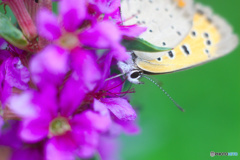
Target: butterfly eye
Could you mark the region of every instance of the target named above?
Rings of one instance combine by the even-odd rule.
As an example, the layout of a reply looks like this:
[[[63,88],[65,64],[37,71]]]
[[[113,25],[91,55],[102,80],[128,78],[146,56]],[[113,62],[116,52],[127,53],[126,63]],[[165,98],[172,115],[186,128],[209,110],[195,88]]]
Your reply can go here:
[[[128,73],[127,77],[128,77],[129,82],[136,84],[142,84],[144,83],[138,80],[142,77],[143,71],[141,70],[133,70],[129,73]]]
[[[135,71],[131,73],[130,76],[131,78],[136,79],[140,77],[142,73],[138,71]]]

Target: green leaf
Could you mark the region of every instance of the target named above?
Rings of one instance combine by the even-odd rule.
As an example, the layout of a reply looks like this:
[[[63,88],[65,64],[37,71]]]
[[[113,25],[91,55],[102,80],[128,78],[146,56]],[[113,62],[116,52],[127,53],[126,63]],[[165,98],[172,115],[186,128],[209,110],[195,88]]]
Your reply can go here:
[[[20,30],[15,27],[10,21],[7,16],[6,16],[2,13],[0,13],[0,36],[13,45],[17,47],[22,48],[26,47],[28,44],[28,42]]]
[[[152,44],[142,39],[138,38],[126,38],[122,40],[121,44],[125,47],[126,47],[127,50],[131,51],[133,50],[147,52],[161,52],[171,50],[172,48],[159,47]]]

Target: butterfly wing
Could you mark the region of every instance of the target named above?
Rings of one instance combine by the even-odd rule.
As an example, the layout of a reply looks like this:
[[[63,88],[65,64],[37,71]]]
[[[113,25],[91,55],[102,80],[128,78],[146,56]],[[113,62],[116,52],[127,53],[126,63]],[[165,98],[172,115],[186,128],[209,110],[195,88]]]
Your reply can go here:
[[[143,70],[150,73],[156,73],[160,74],[172,72],[189,68],[196,66],[215,59],[225,55],[232,51],[238,44],[238,40],[237,35],[233,34],[231,26],[227,23],[224,19],[217,15],[213,15],[213,14],[210,8],[197,4],[193,22],[193,26],[191,30],[185,39],[176,47],[167,54],[153,60],[147,60],[140,57],[136,58],[135,61],[136,65]]]
[[[123,0],[121,3],[121,14],[123,18],[124,25],[130,25],[137,24],[144,27],[146,27],[149,29],[139,37],[157,46],[162,47],[167,47],[172,48],[179,44],[188,34],[192,26],[192,22],[194,13],[193,4],[192,0],[185,0],[186,4],[181,0]],[[151,60],[163,55],[168,52],[149,53],[136,51],[135,54],[139,57],[146,60]]]

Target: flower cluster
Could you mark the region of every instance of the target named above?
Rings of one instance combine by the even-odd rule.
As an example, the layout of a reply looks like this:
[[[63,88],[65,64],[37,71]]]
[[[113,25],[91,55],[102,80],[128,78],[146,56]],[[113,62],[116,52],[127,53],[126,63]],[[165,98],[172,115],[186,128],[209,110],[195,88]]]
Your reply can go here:
[[[124,80],[120,78],[107,79],[115,74],[110,71],[116,66],[116,62],[129,60],[130,56],[121,44],[123,36],[136,37],[146,30],[135,25],[127,26],[122,25],[119,8],[121,0],[59,0],[57,15],[51,11],[52,0],[43,1],[21,0],[3,0],[4,5],[8,5],[15,15],[24,36],[27,40],[27,45],[19,48],[1,38],[0,47],[0,114],[0,150],[6,147],[9,151],[5,159],[18,160],[64,160],[87,159],[97,156],[107,160],[114,159],[113,152],[115,137],[122,132],[132,134],[137,133],[139,129],[135,122],[137,116],[127,97],[124,97],[125,93],[131,93],[133,90],[122,91]]]

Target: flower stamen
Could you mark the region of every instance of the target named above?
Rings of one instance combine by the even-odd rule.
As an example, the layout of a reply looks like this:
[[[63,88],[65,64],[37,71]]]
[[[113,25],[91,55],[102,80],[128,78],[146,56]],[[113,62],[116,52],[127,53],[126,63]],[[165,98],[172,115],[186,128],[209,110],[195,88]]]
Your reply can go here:
[[[55,136],[62,135],[69,131],[71,131],[71,127],[67,119],[63,117],[58,117],[56,118],[51,122],[49,127],[50,135],[51,136]]]

